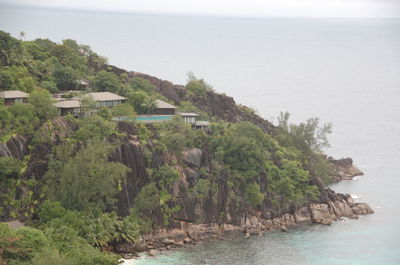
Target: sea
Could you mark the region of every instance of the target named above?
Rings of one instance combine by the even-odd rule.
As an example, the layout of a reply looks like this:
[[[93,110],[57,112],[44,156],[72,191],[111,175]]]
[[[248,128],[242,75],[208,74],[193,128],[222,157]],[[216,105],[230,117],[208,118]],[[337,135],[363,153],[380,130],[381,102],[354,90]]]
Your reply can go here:
[[[366,174],[350,181],[345,181],[329,186],[336,191],[349,194],[371,205],[376,214],[361,217],[357,220],[346,220],[335,222],[330,226],[312,225],[290,228],[288,232],[270,232],[261,237],[213,242],[209,242],[150,258],[145,257],[125,264],[155,265],[166,264],[243,265],[247,264],[290,265],[400,265],[400,20],[385,19],[279,18],[230,18],[104,13],[0,7],[0,28],[18,38],[22,30],[25,34],[25,39],[46,38],[59,42],[63,39],[70,38],[91,46],[94,51],[108,58],[109,63],[128,70],[146,73],[180,84],[185,84],[187,72],[192,71],[197,77],[204,78],[218,92],[232,96],[239,103],[252,107],[263,117],[274,122],[281,111],[291,112],[291,122],[298,123],[312,117],[319,117],[321,122],[332,122],[334,131],[330,136],[331,147],[325,150],[328,155],[338,158],[352,157],[355,164]]]

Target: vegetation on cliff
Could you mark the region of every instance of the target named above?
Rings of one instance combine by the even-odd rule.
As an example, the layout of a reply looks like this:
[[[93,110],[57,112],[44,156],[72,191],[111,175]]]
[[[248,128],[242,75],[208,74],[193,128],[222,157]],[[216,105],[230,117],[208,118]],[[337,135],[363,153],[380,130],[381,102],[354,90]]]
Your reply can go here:
[[[288,124],[288,115],[282,115],[276,128],[267,132],[267,122],[245,107],[240,107],[244,117],[251,118],[234,121],[204,110],[213,107],[205,102],[210,95],[216,95],[210,85],[190,73],[185,92],[179,100],[180,111],[195,111],[213,122],[208,131],[195,130],[178,117],[170,122],[148,126],[138,123],[116,123],[110,120],[112,116],[133,116],[137,113],[147,113],[154,107],[154,100],[158,98],[168,100],[149,80],[115,72],[113,68],[106,65],[106,59],[98,55],[87,46],[78,44],[72,40],[64,40],[60,45],[44,38],[31,41],[17,40],[4,32],[0,32],[0,90],[18,89],[30,93],[28,103],[6,106],[0,101],[0,142],[6,142],[16,135],[21,135],[29,139],[29,150],[24,158],[0,157],[0,219],[5,220],[17,218],[33,225],[16,231],[0,223],[0,263],[19,264],[116,264],[117,257],[107,252],[121,242],[133,243],[141,235],[176,225],[176,221],[228,223],[239,224],[241,216],[260,211],[276,214],[320,200],[321,188],[315,185],[314,178],[321,177],[328,182],[331,168],[321,149],[327,145],[326,135],[330,132],[330,125],[320,126],[317,118],[298,125]],[[97,115],[80,119],[69,116],[58,119],[50,94],[63,90],[77,90],[81,79],[88,80],[95,91],[109,91],[128,97],[128,102],[111,109],[101,109]],[[132,158],[137,164],[128,163],[118,156],[127,145],[137,147],[141,156]],[[135,179],[127,178],[131,172],[135,178],[142,173],[143,185],[131,189],[127,188]],[[187,153],[198,149],[199,163],[188,162]],[[139,173],[141,159],[146,169]],[[92,104],[88,101],[82,105],[90,109]],[[127,202],[120,199],[133,197],[132,201]],[[127,205],[129,214],[120,208]],[[200,211],[189,209],[188,203]],[[211,213],[203,209],[213,209]]]

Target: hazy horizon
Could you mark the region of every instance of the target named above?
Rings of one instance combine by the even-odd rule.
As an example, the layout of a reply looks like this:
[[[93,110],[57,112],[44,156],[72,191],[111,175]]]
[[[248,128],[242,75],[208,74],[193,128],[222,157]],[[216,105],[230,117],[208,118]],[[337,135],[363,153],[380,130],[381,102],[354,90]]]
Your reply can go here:
[[[352,1],[336,0],[305,0],[301,1],[289,0],[280,1],[270,0],[263,1],[253,0],[238,0],[234,1],[222,0],[217,1],[199,0],[184,1],[182,0],[172,0],[165,4],[163,0],[150,0],[145,2],[137,1],[116,0],[112,1],[104,0],[89,0],[84,2],[80,2],[76,0],[62,0],[54,1],[44,0],[39,2],[30,0],[0,0],[0,7],[25,8],[80,12],[96,12],[149,15],[170,15],[191,16],[247,18],[379,18],[400,19],[400,2],[392,0],[356,0]]]

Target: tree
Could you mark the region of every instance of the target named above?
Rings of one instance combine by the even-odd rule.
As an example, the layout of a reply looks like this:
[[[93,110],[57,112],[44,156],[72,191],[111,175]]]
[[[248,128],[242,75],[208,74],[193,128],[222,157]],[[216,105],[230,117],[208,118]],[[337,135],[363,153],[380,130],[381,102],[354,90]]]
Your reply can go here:
[[[188,98],[203,99],[207,98],[207,91],[213,91],[213,90],[212,86],[204,81],[204,79],[200,79],[196,78],[194,74],[192,72],[188,72],[187,75],[187,82],[186,87],[189,92],[188,94]]]
[[[251,183],[245,188],[244,195],[245,200],[248,204],[254,208],[257,208],[262,202],[264,198],[264,194],[260,192],[260,187],[259,185],[255,183]]]
[[[39,213],[39,217],[41,222],[46,223],[56,218],[60,218],[64,216],[66,214],[67,210],[63,207],[59,201],[52,201],[46,200],[41,206]]]
[[[146,97],[141,105],[141,106],[144,111],[144,113],[148,114],[152,112],[157,106],[155,99],[150,96],[148,97]]]
[[[36,115],[41,121],[45,121],[46,120],[51,119],[57,116],[57,108],[54,106],[54,102],[50,94],[47,90],[41,89],[36,89],[30,94],[28,98],[28,102],[34,106]]]
[[[112,92],[116,92],[122,87],[122,83],[119,79],[114,73],[102,70],[98,72],[94,78],[93,83],[93,87],[95,91],[103,92],[106,91]]]
[[[98,113],[97,114],[105,120],[110,121],[112,120],[112,113],[110,109],[111,108],[105,107],[101,107],[98,111]]]
[[[0,183],[5,180],[9,178],[13,178],[14,179],[18,178],[19,174],[20,174],[23,167],[23,163],[19,160],[12,157],[0,157]]]
[[[129,86],[135,91],[143,91],[147,93],[150,93],[154,91],[156,87],[147,80],[143,78],[138,77],[134,77],[129,83]]]
[[[9,66],[17,63],[20,61],[22,53],[22,49],[19,41],[11,36],[10,34],[3,31],[0,31],[0,66]]]
[[[84,117],[90,117],[92,113],[97,107],[97,102],[90,96],[86,94],[82,94],[79,96],[80,102],[81,111]]]
[[[121,163],[109,162],[109,154],[115,149],[101,141],[97,141],[91,143],[80,151],[63,166],[61,171],[57,172],[53,170],[49,170],[46,178],[58,178],[59,185],[56,190],[51,190],[50,194],[58,200],[67,209],[91,212],[111,211],[116,209],[116,201],[115,196],[119,191],[120,187],[125,180],[126,175],[129,169]]]
[[[13,132],[23,135],[32,135],[35,129],[37,129],[40,123],[38,116],[36,114],[36,110],[34,106],[30,104],[16,103],[9,107],[10,114],[11,112],[13,116],[12,119],[11,128]]]
[[[56,83],[58,89],[63,90],[72,90],[76,89],[77,85],[78,74],[76,70],[75,71],[72,67],[60,65],[56,66],[53,72],[53,77]]]
[[[148,96],[146,92],[142,91],[137,91],[139,92],[133,92],[133,93],[129,95],[128,100],[127,99],[128,104],[132,105],[135,110],[139,114],[144,114],[146,111],[146,104],[144,104],[144,102]]]
[[[288,137],[285,142],[289,144],[293,145],[300,150],[307,153],[314,151],[320,152],[323,148],[330,147],[329,143],[326,136],[332,132],[332,123],[326,123],[321,127],[319,124],[319,118],[314,117],[310,118],[305,122],[303,122],[297,125],[295,124],[289,124],[288,120],[290,116],[289,112],[283,113],[282,112],[278,118],[278,125],[281,130],[286,133]]]
[[[102,140],[106,138],[115,133],[115,123],[105,120],[101,117],[97,115],[78,121],[79,129],[72,135],[72,139],[82,142],[86,142],[98,140]]]
[[[111,111],[113,116],[121,118],[121,117],[125,117],[134,118],[136,114],[134,109],[131,105],[124,103],[126,104],[120,104],[115,106]]]

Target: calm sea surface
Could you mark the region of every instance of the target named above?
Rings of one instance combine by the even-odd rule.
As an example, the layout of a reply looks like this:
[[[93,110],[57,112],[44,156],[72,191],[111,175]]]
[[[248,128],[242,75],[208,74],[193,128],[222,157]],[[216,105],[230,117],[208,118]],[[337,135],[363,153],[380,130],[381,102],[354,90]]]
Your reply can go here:
[[[237,102],[254,107],[264,117],[272,120],[282,111],[290,111],[293,121],[298,122],[313,116],[320,117],[322,121],[332,121],[334,131],[331,137],[332,148],[326,152],[336,157],[351,156],[366,175],[355,180],[332,185],[334,190],[359,196],[361,201],[371,204],[375,211],[374,215],[362,217],[358,220],[348,220],[334,223],[331,227],[314,225],[292,229],[286,233],[267,233],[264,237],[233,241],[207,243],[154,258],[139,260],[137,264],[286,264],[324,265],[348,264],[400,264],[400,20],[273,19],[265,20],[126,15],[0,8],[0,28],[17,36],[20,31],[25,31],[27,40],[39,37],[59,41],[65,38],[72,38],[89,45],[97,52],[108,57],[110,63],[126,69],[148,73],[181,84],[185,82],[186,72],[193,71],[197,76],[205,78],[218,91],[233,96]]]

